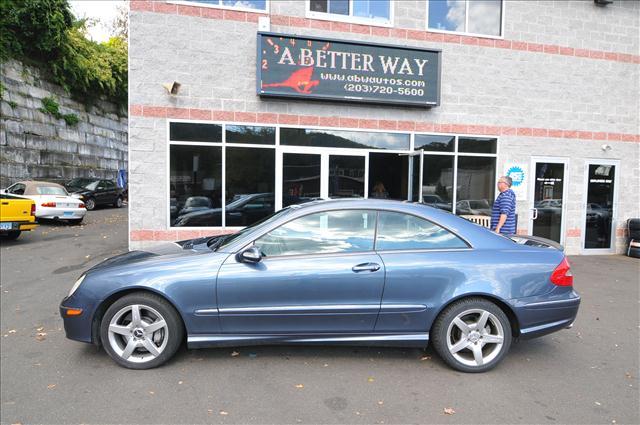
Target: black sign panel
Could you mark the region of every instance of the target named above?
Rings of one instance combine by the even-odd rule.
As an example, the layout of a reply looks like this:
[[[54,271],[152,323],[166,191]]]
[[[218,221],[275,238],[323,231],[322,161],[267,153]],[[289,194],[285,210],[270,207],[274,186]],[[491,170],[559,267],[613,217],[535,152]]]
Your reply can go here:
[[[440,83],[441,51],[358,42],[325,39],[258,32],[257,93],[261,96],[292,97],[373,103],[387,103],[427,107],[438,106],[440,102]]]

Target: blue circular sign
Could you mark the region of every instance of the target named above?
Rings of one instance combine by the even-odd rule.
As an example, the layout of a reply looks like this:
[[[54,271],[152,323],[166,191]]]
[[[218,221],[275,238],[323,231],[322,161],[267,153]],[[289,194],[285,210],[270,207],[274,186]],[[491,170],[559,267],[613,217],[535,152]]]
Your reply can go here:
[[[514,166],[510,168],[509,168],[506,174],[506,175],[512,179],[512,186],[517,187],[523,184],[525,176],[524,170],[520,167],[518,166]]]

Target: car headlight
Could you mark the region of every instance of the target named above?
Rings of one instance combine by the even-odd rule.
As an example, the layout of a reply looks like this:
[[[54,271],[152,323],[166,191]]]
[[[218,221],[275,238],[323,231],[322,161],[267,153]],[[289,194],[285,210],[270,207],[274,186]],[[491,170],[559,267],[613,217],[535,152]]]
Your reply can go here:
[[[72,296],[74,293],[79,287],[83,281],[86,275],[84,274],[79,278],[77,279],[70,291],[68,297]]]

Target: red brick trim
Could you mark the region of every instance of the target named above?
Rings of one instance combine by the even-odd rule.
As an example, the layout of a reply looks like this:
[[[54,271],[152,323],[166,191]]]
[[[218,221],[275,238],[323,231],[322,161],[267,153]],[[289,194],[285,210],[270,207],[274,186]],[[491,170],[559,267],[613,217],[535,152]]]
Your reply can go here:
[[[574,229],[568,229],[566,232],[566,237],[580,237],[581,235],[581,229],[577,228],[572,228]]]
[[[237,232],[234,230],[225,229],[203,230],[184,230],[180,229],[162,230],[143,229],[141,230],[131,230],[129,233],[129,239],[132,241],[173,241],[191,239],[201,237],[222,235]]]
[[[383,28],[375,26],[318,20],[291,16],[275,15],[268,15],[264,13],[217,9],[207,7],[178,5],[166,3],[162,1],[132,0],[130,4],[130,11],[141,11],[192,16],[210,19],[227,20],[257,23],[260,16],[270,16],[272,25],[277,25],[301,28],[318,28],[330,31],[344,32],[410,40],[424,40],[438,42],[534,52],[545,54],[578,57],[617,62],[640,64],[640,55],[585,49],[579,49],[563,46],[524,42],[512,40],[496,39],[454,34],[447,34],[416,30],[410,30],[399,28]]]
[[[352,117],[324,116],[315,116],[288,114],[240,112],[141,105],[129,105],[130,115],[156,118],[191,119],[271,124],[310,125],[328,127],[341,127],[371,129],[383,129],[397,131],[437,132],[448,133],[503,136],[510,135],[533,137],[612,141],[640,142],[640,134],[633,134],[537,128],[500,126],[491,126],[467,124],[454,124],[428,123],[420,121],[364,119]]]

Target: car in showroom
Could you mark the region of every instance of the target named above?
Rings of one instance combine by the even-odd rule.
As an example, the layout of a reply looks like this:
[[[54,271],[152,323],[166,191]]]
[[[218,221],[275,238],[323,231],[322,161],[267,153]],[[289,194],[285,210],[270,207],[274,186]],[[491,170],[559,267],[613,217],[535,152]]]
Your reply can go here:
[[[83,201],[87,210],[92,211],[96,206],[111,205],[118,208],[123,207],[124,189],[118,187],[115,181],[102,179],[80,178],[76,178],[66,182],[64,186],[71,195]]]
[[[71,224],[81,224],[87,211],[83,202],[75,197],[70,196],[63,186],[55,183],[40,181],[23,181],[13,184],[2,192],[12,195],[33,200],[35,203],[35,215],[37,220],[46,219],[66,221]]]
[[[346,344],[425,347],[431,341],[439,355],[452,367],[463,372],[483,372],[496,366],[505,356],[514,338],[532,338],[570,327],[576,318],[581,298],[573,289],[573,277],[567,260],[558,244],[547,244],[539,237],[530,244],[526,237],[504,237],[447,212],[421,204],[397,201],[344,199],[310,202],[285,208],[234,234],[194,239],[160,246],[154,250],[129,252],[106,260],[81,274],[59,307],[68,339],[102,345],[115,362],[130,369],[147,369],[166,363],[185,341],[190,348],[268,344]]]

